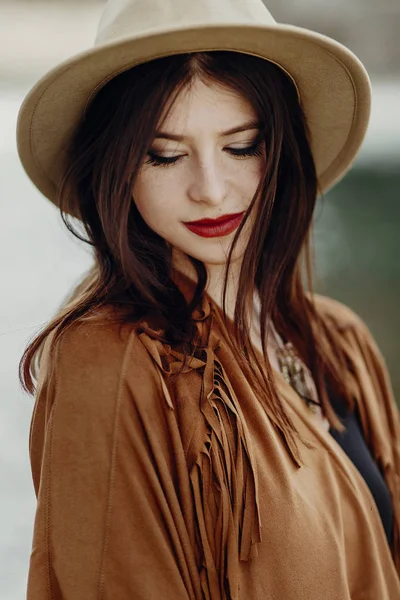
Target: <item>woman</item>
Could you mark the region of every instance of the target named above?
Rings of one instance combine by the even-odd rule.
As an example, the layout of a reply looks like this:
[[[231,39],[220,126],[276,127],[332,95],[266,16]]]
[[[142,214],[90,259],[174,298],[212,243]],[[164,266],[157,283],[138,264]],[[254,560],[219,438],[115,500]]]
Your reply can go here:
[[[276,24],[261,1],[207,1],[111,0],[104,11],[95,48],[57,67],[37,84],[22,105],[18,126],[19,152],[26,171],[40,190],[60,207],[67,226],[93,246],[94,267],[63,308],[25,351],[21,366],[25,388],[33,393],[36,357],[40,364],[30,442],[32,470],[38,501],[28,586],[28,599],[150,598],[187,599],[384,600],[400,598],[400,425],[384,362],[365,324],[344,305],[304,290],[302,268],[307,265],[311,223],[317,195],[333,185],[348,169],[363,139],[369,116],[369,80],[360,62],[340,44],[312,32]]]

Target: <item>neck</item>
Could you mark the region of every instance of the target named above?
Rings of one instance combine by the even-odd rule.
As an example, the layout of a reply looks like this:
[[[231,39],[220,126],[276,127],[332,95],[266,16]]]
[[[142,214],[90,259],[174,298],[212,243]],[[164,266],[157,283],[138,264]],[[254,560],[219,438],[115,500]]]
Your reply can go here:
[[[189,301],[193,292],[192,284],[186,287],[185,281],[189,280],[195,283],[197,282],[197,273],[191,262],[187,259],[186,255],[183,256],[174,251],[174,265],[176,276],[176,281]],[[222,309],[223,288],[225,272],[225,265],[207,265],[208,279],[207,285],[205,291],[218,306]],[[228,283],[226,299],[226,309],[227,315],[232,321],[234,318],[235,305],[238,292],[238,282],[240,270],[240,263],[234,263],[231,268]],[[262,353],[262,347],[260,325],[260,302],[259,295],[255,293],[253,305],[250,308],[251,313],[250,318],[250,334],[252,345]],[[268,338],[268,342],[267,349],[270,362],[273,368],[277,371],[279,370],[275,352],[278,345],[282,346],[283,342],[279,338],[273,327]],[[179,274],[183,274],[185,279],[179,279]]]
[[[225,265],[215,265],[211,264],[206,266],[208,275],[208,278],[205,290],[212,300],[221,308],[223,304],[223,294],[225,274]],[[229,273],[225,304],[227,316],[233,319],[238,290],[238,286],[240,271],[240,261],[232,262]],[[191,262],[186,257],[174,250],[173,253],[173,261],[175,269],[193,282],[197,282],[197,274],[195,269]]]

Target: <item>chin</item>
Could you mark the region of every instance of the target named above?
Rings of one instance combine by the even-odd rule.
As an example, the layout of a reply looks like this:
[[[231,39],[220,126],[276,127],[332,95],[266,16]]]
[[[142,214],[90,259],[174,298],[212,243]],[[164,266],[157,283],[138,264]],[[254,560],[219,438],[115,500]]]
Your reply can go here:
[[[199,243],[193,244],[182,243],[178,244],[170,244],[175,248],[175,253],[179,254],[182,253],[204,263],[206,265],[217,267],[222,267],[226,265],[232,240],[210,239],[204,238],[204,241],[199,241]],[[232,259],[232,263],[234,263],[242,258],[245,250],[246,249],[236,246]]]
[[[210,250],[210,252],[192,252],[191,253],[189,249],[186,253],[207,265],[218,266],[222,267],[226,265],[228,260],[229,248],[225,251],[219,247],[218,250]],[[236,251],[232,258],[232,263],[233,263],[240,259],[243,255],[238,256]]]

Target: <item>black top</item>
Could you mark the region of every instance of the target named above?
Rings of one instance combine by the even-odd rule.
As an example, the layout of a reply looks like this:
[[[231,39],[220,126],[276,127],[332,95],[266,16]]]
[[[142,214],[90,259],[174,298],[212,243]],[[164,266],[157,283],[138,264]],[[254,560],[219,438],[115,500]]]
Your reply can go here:
[[[344,401],[336,398],[332,393],[328,393],[332,406],[347,430],[342,433],[330,427],[329,432],[356,466],[368,485],[377,505],[389,545],[392,541],[393,527],[393,510],[391,497],[383,476],[380,470],[374,460],[366,444],[363,432],[359,413],[357,408],[353,414],[348,410]]]

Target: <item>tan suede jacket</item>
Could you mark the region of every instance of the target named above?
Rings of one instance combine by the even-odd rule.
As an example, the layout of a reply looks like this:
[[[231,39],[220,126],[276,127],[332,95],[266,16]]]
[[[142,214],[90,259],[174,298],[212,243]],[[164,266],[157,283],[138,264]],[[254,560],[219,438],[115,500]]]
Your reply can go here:
[[[33,478],[38,501],[28,583],[28,600],[400,600],[400,423],[384,361],[365,324],[341,303],[319,296],[316,303],[326,319],[341,332],[342,343],[355,368],[352,383],[367,443],[383,472],[392,497],[395,523],[392,548],[388,545],[378,510],[365,480],[335,440],[315,422],[315,417],[280,375],[274,374],[281,396],[298,430],[314,445],[313,450],[301,445],[303,467],[295,465],[280,434],[235,361],[227,341],[229,334],[218,307],[205,297],[196,322],[204,336],[204,346],[175,382],[170,378],[180,365],[183,356],[148,333],[139,334],[133,325],[120,328],[106,318],[73,326],[52,354],[45,349],[31,429],[30,450]]]

